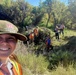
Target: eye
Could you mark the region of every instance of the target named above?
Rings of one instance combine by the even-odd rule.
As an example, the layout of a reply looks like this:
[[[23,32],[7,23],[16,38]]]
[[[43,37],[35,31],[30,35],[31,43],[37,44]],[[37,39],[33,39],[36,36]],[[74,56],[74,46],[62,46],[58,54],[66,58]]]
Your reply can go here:
[[[1,36],[0,39],[1,42],[3,40]]]
[[[17,41],[18,40],[14,37],[9,37],[8,39],[7,37],[7,42],[9,42],[16,43]]]

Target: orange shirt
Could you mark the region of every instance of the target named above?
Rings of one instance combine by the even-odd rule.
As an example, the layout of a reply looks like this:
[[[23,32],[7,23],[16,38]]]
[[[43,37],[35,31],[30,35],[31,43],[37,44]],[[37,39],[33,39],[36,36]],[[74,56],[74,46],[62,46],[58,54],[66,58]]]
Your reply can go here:
[[[31,33],[29,36],[30,41],[31,40],[34,40],[34,33]]]

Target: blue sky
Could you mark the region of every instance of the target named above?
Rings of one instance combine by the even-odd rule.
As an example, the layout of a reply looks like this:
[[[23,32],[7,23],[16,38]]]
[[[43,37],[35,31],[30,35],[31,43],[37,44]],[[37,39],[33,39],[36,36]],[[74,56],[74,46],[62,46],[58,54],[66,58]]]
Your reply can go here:
[[[32,5],[37,6],[39,5],[40,0],[24,0],[26,1]],[[46,0],[42,0],[40,1],[44,1]]]
[[[40,0],[24,0],[26,1],[30,4],[34,6],[38,6],[39,4]],[[67,3],[67,0],[60,0],[63,2]],[[45,1],[46,0],[41,0],[41,1]]]

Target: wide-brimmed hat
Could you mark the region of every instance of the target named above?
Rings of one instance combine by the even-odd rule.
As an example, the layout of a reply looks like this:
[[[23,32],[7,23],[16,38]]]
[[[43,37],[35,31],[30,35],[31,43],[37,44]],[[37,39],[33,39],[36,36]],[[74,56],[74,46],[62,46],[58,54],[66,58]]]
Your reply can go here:
[[[8,21],[4,20],[0,20],[0,34],[9,34],[13,35],[18,39],[22,41],[25,41],[27,39],[26,36],[20,33],[18,33],[18,29],[15,25]]]

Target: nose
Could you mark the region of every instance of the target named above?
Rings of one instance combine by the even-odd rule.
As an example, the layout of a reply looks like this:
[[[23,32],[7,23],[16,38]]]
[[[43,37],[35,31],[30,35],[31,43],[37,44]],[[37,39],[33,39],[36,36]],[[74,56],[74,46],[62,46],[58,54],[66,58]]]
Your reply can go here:
[[[3,40],[0,44],[3,46],[7,46],[9,43],[5,40]]]

